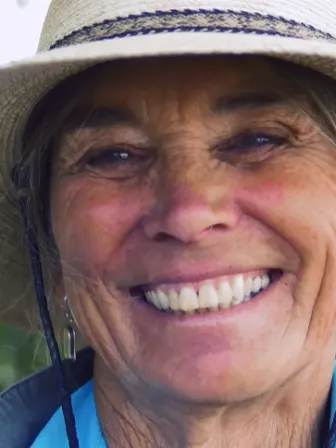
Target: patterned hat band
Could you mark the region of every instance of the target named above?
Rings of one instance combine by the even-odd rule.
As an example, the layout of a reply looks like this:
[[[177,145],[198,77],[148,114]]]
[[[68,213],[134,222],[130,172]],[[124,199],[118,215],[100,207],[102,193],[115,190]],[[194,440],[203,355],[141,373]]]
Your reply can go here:
[[[181,32],[186,31],[193,32],[229,32],[233,34],[249,34],[264,35],[317,40],[336,43],[336,36],[318,29],[310,25],[286,19],[282,17],[242,11],[222,10],[201,10],[181,10],[159,11],[152,13],[145,13],[112,19],[93,24],[74,31],[58,40],[50,46],[48,50],[89,42],[118,38],[150,34]]]

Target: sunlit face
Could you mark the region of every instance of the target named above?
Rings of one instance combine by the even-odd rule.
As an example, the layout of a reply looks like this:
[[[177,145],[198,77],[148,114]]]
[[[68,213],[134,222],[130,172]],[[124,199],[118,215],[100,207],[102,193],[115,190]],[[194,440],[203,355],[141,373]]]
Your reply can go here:
[[[119,376],[129,388],[141,388],[194,400],[226,401],[250,398],[281,384],[304,366],[318,359],[334,343],[335,297],[336,151],[309,119],[304,98],[296,97],[294,86],[283,78],[270,62],[255,58],[223,58],[175,59],[119,62],[99,68],[90,78],[72,122],[73,128],[63,137],[55,159],[51,197],[53,230],[62,261],[64,288],[81,331],[111,372]]]

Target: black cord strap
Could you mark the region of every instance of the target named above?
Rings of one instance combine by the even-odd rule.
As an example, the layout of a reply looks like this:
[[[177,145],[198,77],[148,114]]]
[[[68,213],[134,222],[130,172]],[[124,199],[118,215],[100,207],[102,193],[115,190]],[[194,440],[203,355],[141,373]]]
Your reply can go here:
[[[79,448],[76,426],[71,400],[71,396],[66,383],[66,379],[60,354],[55,335],[49,311],[46,297],[44,289],[43,274],[40,255],[36,237],[28,217],[28,197],[21,194],[19,199],[22,217],[24,224],[28,243],[31,266],[33,277],[35,292],[41,321],[57,380],[59,388],[61,405],[64,417],[69,445],[70,448]],[[25,183],[19,166],[15,166],[12,173],[12,180],[19,193],[22,192],[28,186],[23,184]]]

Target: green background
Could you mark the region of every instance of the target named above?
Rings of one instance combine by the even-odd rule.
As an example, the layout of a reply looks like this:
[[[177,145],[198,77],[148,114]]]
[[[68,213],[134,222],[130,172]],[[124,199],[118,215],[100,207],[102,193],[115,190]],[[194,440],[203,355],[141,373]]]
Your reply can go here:
[[[0,391],[8,387],[22,378],[29,375],[46,366],[49,362],[48,351],[43,336],[25,332],[0,324]]]

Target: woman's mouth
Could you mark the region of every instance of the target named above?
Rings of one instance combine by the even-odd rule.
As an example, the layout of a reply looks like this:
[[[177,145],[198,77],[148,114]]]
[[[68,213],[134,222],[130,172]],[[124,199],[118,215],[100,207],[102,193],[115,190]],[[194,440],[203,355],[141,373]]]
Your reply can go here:
[[[239,274],[230,276],[225,276],[194,283],[164,284],[160,285],[132,288],[131,295],[146,301],[154,307],[162,312],[177,314],[189,314],[211,312],[230,308],[239,305],[252,299],[257,296],[263,291],[269,288],[271,284],[279,280],[283,274],[280,270],[271,269],[253,275],[250,273]]]

